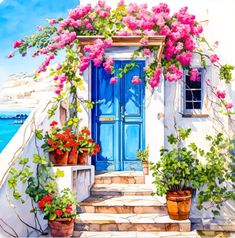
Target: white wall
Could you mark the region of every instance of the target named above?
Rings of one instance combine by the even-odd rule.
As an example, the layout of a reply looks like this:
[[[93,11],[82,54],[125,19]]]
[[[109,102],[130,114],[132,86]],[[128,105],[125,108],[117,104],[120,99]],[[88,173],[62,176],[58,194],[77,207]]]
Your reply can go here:
[[[167,82],[162,82],[155,94],[150,105],[149,106],[146,111],[146,140],[150,147],[150,160],[155,161],[159,159],[159,148],[163,145],[167,145],[167,135],[175,131],[174,128],[174,119],[179,127],[192,128],[191,140],[195,142],[200,147],[205,148],[207,144],[205,138],[205,134],[213,134],[215,128],[219,128],[217,124],[210,117],[188,118],[184,118],[180,115],[181,91],[182,86],[180,82],[176,84]],[[195,15],[198,21],[202,21],[209,20],[205,23],[203,23],[204,32],[203,34],[210,44],[214,44],[215,40],[219,42],[219,46],[216,52],[219,56],[222,64],[228,64],[235,65],[235,49],[234,45],[235,33],[235,0],[196,0],[173,0],[158,1],[136,0],[126,0],[125,3],[135,2],[139,4],[146,3],[151,7],[162,2],[168,3],[172,13],[178,11],[181,7],[188,6],[189,12]],[[224,83],[219,81],[218,73],[214,67],[208,62],[208,68],[204,78],[213,81],[213,85],[220,86],[228,91],[230,97],[235,105],[235,72],[233,72],[233,84],[225,87]],[[81,6],[90,3],[93,5],[98,1],[94,0],[80,0]],[[115,6],[120,0],[107,0],[107,5]],[[204,106],[203,113],[211,113],[211,108],[205,105]],[[151,175],[147,177],[147,182],[150,186],[152,180]],[[194,59],[193,66],[198,66],[198,59]],[[228,119],[224,118],[223,121],[226,125]],[[150,93],[148,90],[146,94],[146,99]]]
[[[34,133],[36,127],[38,130],[43,129],[43,133],[50,130],[50,124],[53,120],[60,122],[59,108],[56,112],[55,116],[49,120],[48,117],[47,111],[52,105],[47,105],[44,103],[32,112],[31,112],[25,123],[21,127],[16,134],[5,148],[0,155],[0,210],[1,208],[0,218],[15,230],[20,237],[26,237],[31,229],[22,224],[17,217],[16,213],[26,222],[30,225],[35,226],[33,214],[29,212],[32,208],[31,201],[28,196],[24,192],[26,188],[19,183],[17,190],[21,193],[25,203],[23,204],[12,197],[12,192],[8,187],[7,183],[8,175],[8,169],[12,167],[19,170],[22,166],[17,165],[20,158],[29,158],[29,161],[32,161],[33,155],[38,153],[35,143],[35,138]],[[77,201],[79,202],[90,196],[90,189],[94,182],[94,166],[86,165],[88,166],[62,166],[58,168],[64,171],[64,177],[58,178],[57,183],[60,191],[64,188],[70,188],[72,191],[77,192]],[[47,228],[47,221],[42,219],[43,215],[38,215],[43,229]],[[41,156],[45,156],[43,152],[40,148],[43,142],[37,140],[37,144]],[[36,177],[36,167],[34,163],[30,162],[30,170],[34,171]],[[1,226],[8,231],[10,231],[9,227],[5,226],[0,219],[0,226]],[[0,228],[0,237],[6,237],[6,233]],[[55,173],[58,167],[53,167],[52,169]],[[38,234],[32,232],[31,236],[34,237]]]
[[[168,3],[172,13],[178,11],[181,7],[188,6],[189,12],[196,15],[198,21],[208,20],[207,24],[203,24],[204,30],[204,35],[211,45],[217,40],[219,43],[219,47],[216,52],[220,57],[222,64],[228,63],[229,64],[235,65],[235,49],[234,45],[235,33],[235,0],[223,0],[225,1],[217,0],[200,0],[196,1],[190,0],[174,0],[157,1],[137,0],[139,1],[131,0],[126,0],[125,3],[135,2],[139,4],[147,3],[149,7],[155,6],[162,2]],[[166,135],[174,131],[173,127],[175,118],[178,126],[188,127],[192,127],[192,137],[196,143],[203,146],[205,141],[202,137],[202,132],[207,132],[209,133],[213,131],[213,122],[208,118],[184,118],[179,114],[180,110],[180,90],[181,86],[178,84],[165,82],[165,88],[164,86],[165,96],[161,88],[158,89],[157,95],[151,103],[149,110],[147,108],[147,115],[152,114],[152,119],[146,121],[147,129],[147,140],[150,138],[153,144],[157,141],[158,145],[154,145],[155,151],[159,146],[162,141],[155,137],[151,138],[149,130],[157,125],[158,129],[153,129],[158,133],[156,134],[159,138],[159,133],[162,132],[161,125],[157,119],[157,115],[160,113],[164,114],[165,138],[165,145],[166,143]],[[215,85],[223,85],[223,83],[219,82],[216,70],[214,67],[209,67],[205,78],[213,80]],[[229,86],[221,86],[227,89],[235,104],[235,81],[233,84]],[[97,1],[95,0],[81,0],[79,4],[84,5],[90,2],[93,6]],[[120,0],[107,0],[107,5],[115,6]],[[210,108],[205,108],[204,113],[207,113]],[[165,99],[165,104],[164,111],[162,105]],[[197,66],[197,61],[195,61],[193,65]],[[235,72],[233,75],[233,80],[235,77]]]

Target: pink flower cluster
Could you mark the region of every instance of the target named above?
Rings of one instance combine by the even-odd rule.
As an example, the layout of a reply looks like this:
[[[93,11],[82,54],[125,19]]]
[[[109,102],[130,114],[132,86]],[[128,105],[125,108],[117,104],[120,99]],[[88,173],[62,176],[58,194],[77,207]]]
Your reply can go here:
[[[104,40],[100,39],[96,39],[93,44],[94,45],[88,45],[84,47],[85,56],[81,58],[80,68],[80,73],[83,73],[87,68],[92,60],[93,60],[95,66],[98,67],[102,64],[104,60],[105,48],[108,48],[112,46],[112,39],[108,39]],[[103,65],[105,69],[108,73],[111,73],[111,71],[113,64],[113,60],[109,57],[105,57],[105,61]]]
[[[181,79],[182,79],[183,75],[182,70],[181,70],[174,65],[176,64],[174,64],[170,65],[167,69],[167,73],[165,73],[165,77],[168,81],[173,82],[177,81]]]
[[[230,101],[228,104],[227,102],[225,106],[227,110],[234,108],[233,107],[233,105]]]
[[[152,88],[158,87],[157,86],[159,85],[161,72],[162,69],[161,68],[157,68],[154,73],[154,75],[151,79],[150,77],[149,84]]]
[[[232,109],[233,107],[233,103],[229,102],[227,102],[224,100],[226,97],[226,92],[223,90],[224,91],[218,90],[215,88],[215,93],[217,97],[221,100],[222,100],[222,105],[224,105],[224,107],[228,110]]]
[[[105,1],[103,0],[99,0],[97,5],[95,6],[95,10],[98,16],[102,18],[106,18],[110,15],[111,7],[107,6]]]
[[[64,31],[63,33],[59,35],[54,37],[53,39],[53,43],[48,46],[50,52],[54,52],[55,50],[64,48],[66,45],[70,44],[75,40],[77,35],[76,34],[75,32]]]
[[[116,84],[118,81],[117,77],[112,77],[110,80],[110,84]]]
[[[89,12],[91,12],[92,9],[91,4],[89,4],[85,6],[79,6],[75,8],[70,10],[69,13],[69,18],[74,19],[72,20],[77,20],[82,18],[86,16]]]
[[[67,80],[68,79],[66,75],[67,74],[62,73],[64,74],[58,75],[57,75],[54,77],[54,81],[58,82],[57,83],[57,90],[54,92],[58,95],[60,95],[62,90],[63,90],[64,86],[64,84]]]
[[[141,83],[141,78],[140,80],[139,76],[133,76],[132,81],[131,80],[132,84],[137,85]]]
[[[218,90],[216,93],[216,96],[220,99],[225,99],[226,95],[226,93],[227,92],[223,91]]]
[[[124,9],[121,14],[119,19],[115,19],[114,24],[118,23],[120,26],[109,29],[110,33],[121,36],[131,36],[136,35],[141,36],[142,52],[146,57],[152,54],[147,36],[163,35],[166,36],[165,48],[163,54],[163,59],[168,62],[165,68],[164,73],[165,78],[170,82],[174,82],[182,78],[183,74],[181,68],[190,68],[193,55],[192,53],[196,48],[196,37],[203,32],[203,28],[196,21],[195,16],[188,13],[187,7],[182,8],[176,13],[170,16],[170,10],[167,4],[162,3],[154,7],[150,10],[146,4],[131,3],[125,7],[124,0],[120,0],[118,6]],[[40,49],[33,53],[33,57],[39,54],[46,55],[46,59],[40,67],[38,73],[46,71],[47,67],[50,63],[57,51],[67,46],[72,48],[77,37],[77,34],[90,35],[93,31],[95,35],[104,33],[97,32],[98,23],[103,24],[105,18],[110,17],[111,7],[107,6],[105,0],[99,0],[94,8],[89,4],[69,10],[68,16],[63,20],[51,19],[47,21],[51,26],[56,24],[57,30],[54,34],[47,47]],[[92,45],[88,45],[84,47],[84,55],[80,57],[79,71],[81,75],[87,69],[91,61],[98,67],[102,65],[107,72],[111,74],[114,62],[111,58],[105,55],[105,49],[112,46],[112,39],[96,39]],[[162,69],[156,66],[150,74],[149,84],[153,89],[159,85]],[[55,81],[58,82],[58,89],[57,94],[63,87],[66,80],[62,74],[55,77]],[[190,79],[194,81],[200,80],[200,76],[197,68],[190,70]],[[14,48],[19,48],[26,42],[19,40],[14,43]],[[219,58],[216,54],[209,56],[212,63],[218,62]],[[133,85],[141,83],[141,79],[136,76],[132,80]],[[117,77],[112,77],[109,82],[113,84],[117,83]],[[37,30],[44,31],[40,25]],[[9,58],[14,56],[10,53]],[[58,65],[57,70],[62,68]]]
[[[54,57],[54,54],[49,54],[47,58],[45,60],[41,65],[37,71],[36,73],[38,73],[38,74],[42,72],[46,72],[47,68],[49,65],[52,59],[53,61]]]
[[[201,80],[199,71],[197,71],[199,70],[195,68],[191,70],[190,73],[190,80],[195,81],[200,81]]]
[[[23,41],[21,39],[16,41],[15,41],[13,45],[14,48],[18,48],[23,45]]]
[[[219,57],[215,54],[214,54],[210,56],[210,59],[211,63],[215,63],[219,61]]]

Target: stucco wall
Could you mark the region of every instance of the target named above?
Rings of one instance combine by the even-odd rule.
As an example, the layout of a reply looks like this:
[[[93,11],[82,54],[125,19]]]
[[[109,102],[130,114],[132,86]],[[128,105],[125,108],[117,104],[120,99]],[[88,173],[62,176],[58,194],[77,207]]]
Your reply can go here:
[[[34,132],[36,127],[38,130],[43,129],[44,133],[50,129],[50,124],[52,120],[60,121],[60,115],[59,110],[57,110],[55,116],[49,120],[48,119],[47,110],[51,105],[47,107],[45,103],[30,113],[29,117],[9,143],[0,155],[0,181],[3,181],[0,185],[0,226],[1,226],[8,231],[12,232],[7,226],[3,224],[4,222],[14,229],[20,237],[27,237],[28,232],[32,232],[32,229],[26,227],[17,217],[17,213],[21,219],[30,225],[35,226],[34,224],[35,220],[33,214],[29,212],[32,208],[30,199],[24,194],[25,186],[22,186],[19,182],[18,190],[23,196],[25,203],[23,204],[12,197],[12,191],[9,190],[7,183],[8,176],[3,177],[9,167],[17,169],[22,167],[17,165],[19,158],[28,158],[31,162],[33,158],[33,154],[38,153],[35,144],[35,139]],[[60,170],[64,171],[64,176],[56,180],[60,191],[65,188],[70,188],[72,191],[77,192],[77,203],[90,196],[90,189],[94,182],[94,166],[88,165],[86,166],[63,166],[59,167]],[[43,215],[39,215],[40,223],[44,230],[47,226],[47,221],[42,219]],[[36,167],[34,163],[30,163],[30,170],[34,171],[36,177]],[[6,233],[0,228],[0,237],[6,237]],[[37,140],[37,145],[39,149],[43,142]],[[30,236],[35,237],[37,233],[30,233]],[[53,167],[52,171],[56,172],[58,167]],[[40,149],[40,156],[44,155],[42,149]],[[12,163],[12,158],[15,158],[16,163]]]
[[[209,117],[185,118],[181,116],[181,93],[182,87],[181,82],[175,83],[171,83],[163,81],[152,98],[152,100],[146,111],[146,141],[150,146],[150,161],[156,161],[159,157],[159,148],[163,145],[167,145],[167,135],[175,131],[174,126],[174,121],[178,127],[192,128],[192,133],[189,141],[194,141],[199,147],[206,148],[207,144],[205,138],[205,134],[212,134],[215,132],[214,128],[219,129],[218,125]],[[178,11],[181,7],[188,6],[189,12],[195,14],[198,21],[206,21],[203,25],[204,31],[204,35],[210,44],[214,44],[215,40],[219,42],[219,46],[216,52],[219,56],[222,64],[227,64],[235,65],[235,49],[234,45],[235,31],[235,0],[200,0],[196,1],[188,0],[167,0],[163,1],[131,0],[126,0],[125,3],[137,2],[138,4],[147,3],[149,7],[157,5],[161,2],[167,3],[171,9],[171,13]],[[234,105],[235,103],[235,72],[233,72],[233,83],[227,86],[219,80],[216,69],[207,61],[207,69],[205,75],[205,80],[211,80],[214,85],[222,89],[226,89]],[[121,54],[116,48],[111,55],[121,59],[129,56],[123,51]],[[211,114],[211,109],[206,99],[202,113]],[[90,3],[93,5],[98,1],[92,0],[81,0],[79,4],[84,5]],[[106,0],[109,5],[113,6],[119,2],[118,0]],[[199,59],[194,57],[193,66],[197,67],[199,64]],[[89,83],[90,70],[87,70],[85,77]],[[194,207],[192,214],[195,216],[201,216]],[[147,178],[148,185],[151,186],[151,174]],[[204,86],[204,94],[209,92],[205,84]],[[146,94],[146,99],[151,94],[147,89]],[[227,125],[227,118],[223,118],[224,125]],[[203,216],[209,216],[205,212]],[[160,199],[164,202],[164,197]]]

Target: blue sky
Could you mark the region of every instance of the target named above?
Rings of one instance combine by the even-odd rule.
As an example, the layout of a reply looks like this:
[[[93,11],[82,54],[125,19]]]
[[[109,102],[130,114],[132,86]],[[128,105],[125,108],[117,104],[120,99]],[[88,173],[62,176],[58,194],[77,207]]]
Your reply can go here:
[[[30,72],[35,71],[40,64],[41,61],[38,59],[34,59],[29,55],[23,58],[23,57],[18,56],[12,59],[7,59],[6,56],[9,53],[13,51],[12,43],[16,40],[22,38],[26,35],[29,35],[35,32],[37,25],[46,25],[45,18],[52,18],[65,17],[69,9],[73,8],[79,4],[79,0],[0,0],[0,87],[8,75],[15,73],[22,72]]]

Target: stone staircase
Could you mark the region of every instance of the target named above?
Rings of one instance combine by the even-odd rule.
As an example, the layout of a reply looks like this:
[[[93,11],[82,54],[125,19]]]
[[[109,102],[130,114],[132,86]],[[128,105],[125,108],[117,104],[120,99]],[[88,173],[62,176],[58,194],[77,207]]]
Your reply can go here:
[[[174,233],[172,237],[179,237],[176,235],[182,235],[182,237],[198,237],[195,233],[191,234],[190,230],[191,224],[189,220],[181,221],[172,220],[168,217],[165,205],[160,203],[157,199],[151,196],[152,191],[145,183],[145,178],[141,172],[111,172],[107,173],[96,175],[95,179],[95,183],[91,190],[91,197],[80,203],[79,212],[80,213],[75,222],[75,231],[74,236],[85,238],[86,237],[128,237],[158,237],[161,232],[168,234],[168,238],[173,231]]]

